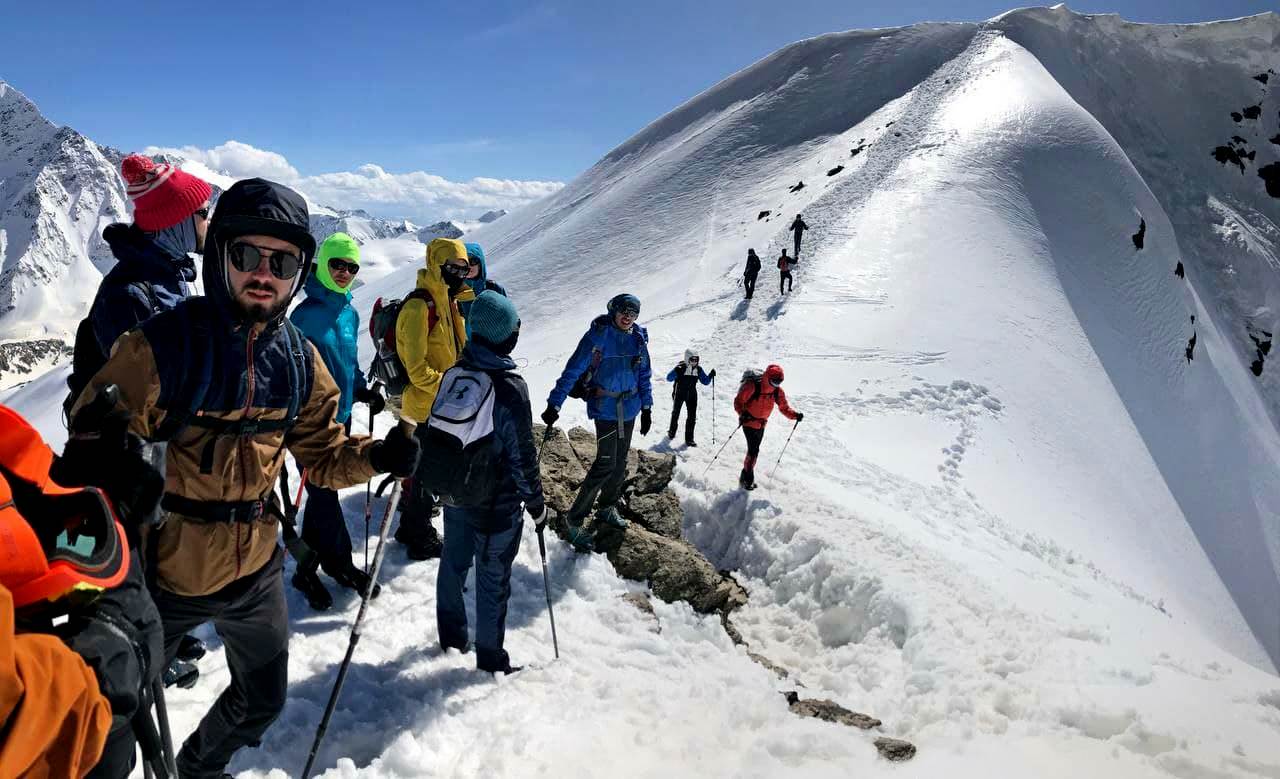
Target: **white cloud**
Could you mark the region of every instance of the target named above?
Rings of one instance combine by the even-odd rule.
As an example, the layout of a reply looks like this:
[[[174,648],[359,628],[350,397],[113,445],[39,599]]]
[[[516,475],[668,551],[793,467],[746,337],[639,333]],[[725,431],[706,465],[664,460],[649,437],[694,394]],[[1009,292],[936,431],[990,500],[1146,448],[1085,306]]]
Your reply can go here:
[[[414,222],[427,223],[447,218],[460,219],[474,218],[485,211],[500,208],[510,210],[554,193],[563,187],[563,183],[551,181],[528,181],[479,177],[466,181],[454,181],[426,172],[390,173],[378,165],[369,162],[352,170],[305,176],[300,174],[283,155],[232,140],[210,149],[187,146],[179,148],[151,147],[144,151],[149,154],[170,153],[201,164],[235,178],[262,177],[281,182],[297,189],[315,203],[343,209],[362,208],[376,215],[388,218],[408,218]]]

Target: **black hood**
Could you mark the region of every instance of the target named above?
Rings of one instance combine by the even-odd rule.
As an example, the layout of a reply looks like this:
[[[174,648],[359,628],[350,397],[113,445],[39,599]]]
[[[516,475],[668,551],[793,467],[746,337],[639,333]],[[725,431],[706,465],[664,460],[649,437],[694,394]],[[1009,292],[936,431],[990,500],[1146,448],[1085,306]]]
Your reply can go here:
[[[316,243],[309,231],[309,212],[305,201],[298,193],[283,185],[260,178],[237,181],[218,198],[207,238],[203,274],[206,295],[229,312],[232,308],[230,291],[226,287],[225,248],[235,237],[253,234],[264,235],[286,241],[299,247],[303,253],[303,264],[295,281],[291,298],[302,288],[315,255]]]

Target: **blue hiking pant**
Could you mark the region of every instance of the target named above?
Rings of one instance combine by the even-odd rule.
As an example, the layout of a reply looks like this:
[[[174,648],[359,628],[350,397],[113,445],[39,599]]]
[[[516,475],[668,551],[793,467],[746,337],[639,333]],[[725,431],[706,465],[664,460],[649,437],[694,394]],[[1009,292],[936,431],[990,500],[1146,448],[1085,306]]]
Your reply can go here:
[[[487,671],[506,671],[510,660],[503,647],[512,565],[518,549],[523,526],[520,508],[510,515],[509,526],[494,532],[483,532],[476,529],[468,517],[489,513],[447,506],[444,510],[444,540],[437,580],[437,619],[439,639],[442,647],[461,648],[467,644],[468,624],[462,589],[473,561],[476,568],[475,596],[476,600],[475,644],[477,668]],[[491,526],[507,524],[486,516],[480,524]]]

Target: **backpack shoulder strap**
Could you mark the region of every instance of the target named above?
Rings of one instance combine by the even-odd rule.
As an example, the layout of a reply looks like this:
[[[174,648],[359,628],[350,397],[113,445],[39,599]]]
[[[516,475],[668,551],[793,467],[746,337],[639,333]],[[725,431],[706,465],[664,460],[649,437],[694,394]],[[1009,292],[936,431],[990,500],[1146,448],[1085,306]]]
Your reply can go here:
[[[168,395],[164,418],[151,437],[153,441],[169,441],[185,428],[200,409],[211,384],[213,371],[212,354],[195,355],[197,345],[206,345],[210,343],[209,303],[203,296],[189,299],[174,309],[176,320],[174,330],[182,334],[177,345],[182,355],[179,359],[179,372],[176,377],[170,373],[176,386]]]

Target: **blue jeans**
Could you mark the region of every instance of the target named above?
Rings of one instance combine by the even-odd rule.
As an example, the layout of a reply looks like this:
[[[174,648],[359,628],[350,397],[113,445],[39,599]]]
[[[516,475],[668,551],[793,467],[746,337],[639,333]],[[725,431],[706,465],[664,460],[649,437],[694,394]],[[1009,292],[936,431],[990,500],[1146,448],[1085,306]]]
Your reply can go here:
[[[503,648],[512,564],[519,547],[523,525],[520,508],[510,515],[510,527],[490,533],[483,533],[474,528],[467,517],[478,510],[446,506],[444,510],[444,540],[437,580],[437,620],[441,647],[463,647],[467,644],[468,626],[462,588],[474,560],[476,568],[476,624],[475,641],[477,668],[488,671],[504,671],[509,665],[509,657]]]

